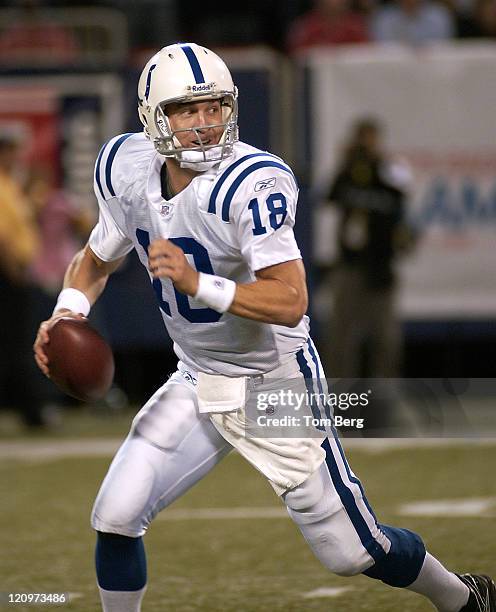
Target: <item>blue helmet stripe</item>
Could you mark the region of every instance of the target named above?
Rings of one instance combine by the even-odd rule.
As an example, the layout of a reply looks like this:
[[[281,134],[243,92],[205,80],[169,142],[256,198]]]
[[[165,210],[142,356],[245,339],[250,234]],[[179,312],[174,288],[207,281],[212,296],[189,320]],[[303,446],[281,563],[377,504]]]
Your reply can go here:
[[[157,64],[152,64],[149,69],[147,76],[146,86],[145,91],[145,99],[148,101],[149,94],[150,90],[152,73],[155,68],[156,68]]]
[[[242,157],[227,168],[217,182],[210,196],[209,201],[208,212],[216,214],[216,199],[220,190],[227,179],[237,167],[247,160],[254,157],[271,155],[267,153],[251,153],[253,154],[246,155]]]
[[[268,167],[274,167],[279,168],[290,174],[296,182],[296,180],[291,170],[279,162],[274,161],[264,160],[254,164],[245,169],[233,182],[227,193],[222,206],[222,220],[229,223],[230,207],[231,203],[236,191],[244,179],[252,173],[261,168]]]
[[[185,44],[180,45],[186,56],[190,64],[195,80],[197,84],[201,83],[205,83],[205,79],[200,65],[195,53],[189,45]]]
[[[128,133],[121,136],[113,145],[108,156],[106,163],[105,178],[107,187],[111,195],[115,197],[116,195],[112,185],[111,178],[111,174],[112,164],[116,154],[119,148],[123,142],[133,135],[133,133]]]

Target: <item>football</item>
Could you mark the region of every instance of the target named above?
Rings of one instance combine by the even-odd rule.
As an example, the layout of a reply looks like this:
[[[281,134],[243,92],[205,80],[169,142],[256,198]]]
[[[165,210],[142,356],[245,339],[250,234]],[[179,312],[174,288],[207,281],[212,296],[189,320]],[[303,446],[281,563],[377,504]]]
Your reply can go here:
[[[77,399],[88,402],[103,398],[111,387],[115,370],[113,354],[111,348],[100,334],[90,325],[86,319],[78,319],[65,317],[58,320],[49,331],[49,341],[44,349],[49,360],[49,377],[65,393]]]

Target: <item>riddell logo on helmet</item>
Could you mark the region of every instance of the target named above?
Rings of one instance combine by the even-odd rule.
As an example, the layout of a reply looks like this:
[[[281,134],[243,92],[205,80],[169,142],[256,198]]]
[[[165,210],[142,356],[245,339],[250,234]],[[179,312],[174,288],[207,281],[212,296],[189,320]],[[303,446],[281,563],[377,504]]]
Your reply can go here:
[[[193,85],[190,90],[194,93],[207,92],[211,91],[214,87],[214,83],[208,83],[210,84]]]

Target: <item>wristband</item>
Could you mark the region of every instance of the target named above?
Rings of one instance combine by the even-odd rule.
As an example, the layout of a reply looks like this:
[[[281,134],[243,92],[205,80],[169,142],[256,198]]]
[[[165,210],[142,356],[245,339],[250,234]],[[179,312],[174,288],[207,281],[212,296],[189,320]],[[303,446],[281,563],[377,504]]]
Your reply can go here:
[[[85,294],[77,289],[71,288],[66,288],[61,291],[58,297],[56,305],[54,309],[53,314],[62,309],[67,309],[73,312],[81,314],[86,317],[89,314],[91,306]]]
[[[231,305],[233,301],[236,289],[236,283],[229,279],[213,275],[200,272],[197,292],[194,297],[198,300],[202,302],[207,306],[218,312],[223,313],[227,311]]]

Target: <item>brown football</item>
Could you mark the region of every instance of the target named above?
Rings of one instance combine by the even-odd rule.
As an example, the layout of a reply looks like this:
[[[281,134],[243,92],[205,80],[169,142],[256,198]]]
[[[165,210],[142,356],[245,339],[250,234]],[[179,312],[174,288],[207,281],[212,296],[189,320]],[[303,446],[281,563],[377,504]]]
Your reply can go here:
[[[78,319],[65,317],[58,320],[49,331],[49,341],[45,347],[45,351],[49,361],[48,365],[50,378],[63,392],[83,401],[93,401],[103,398],[111,387],[115,369],[113,356],[111,348],[100,334],[90,325],[86,319]]]

